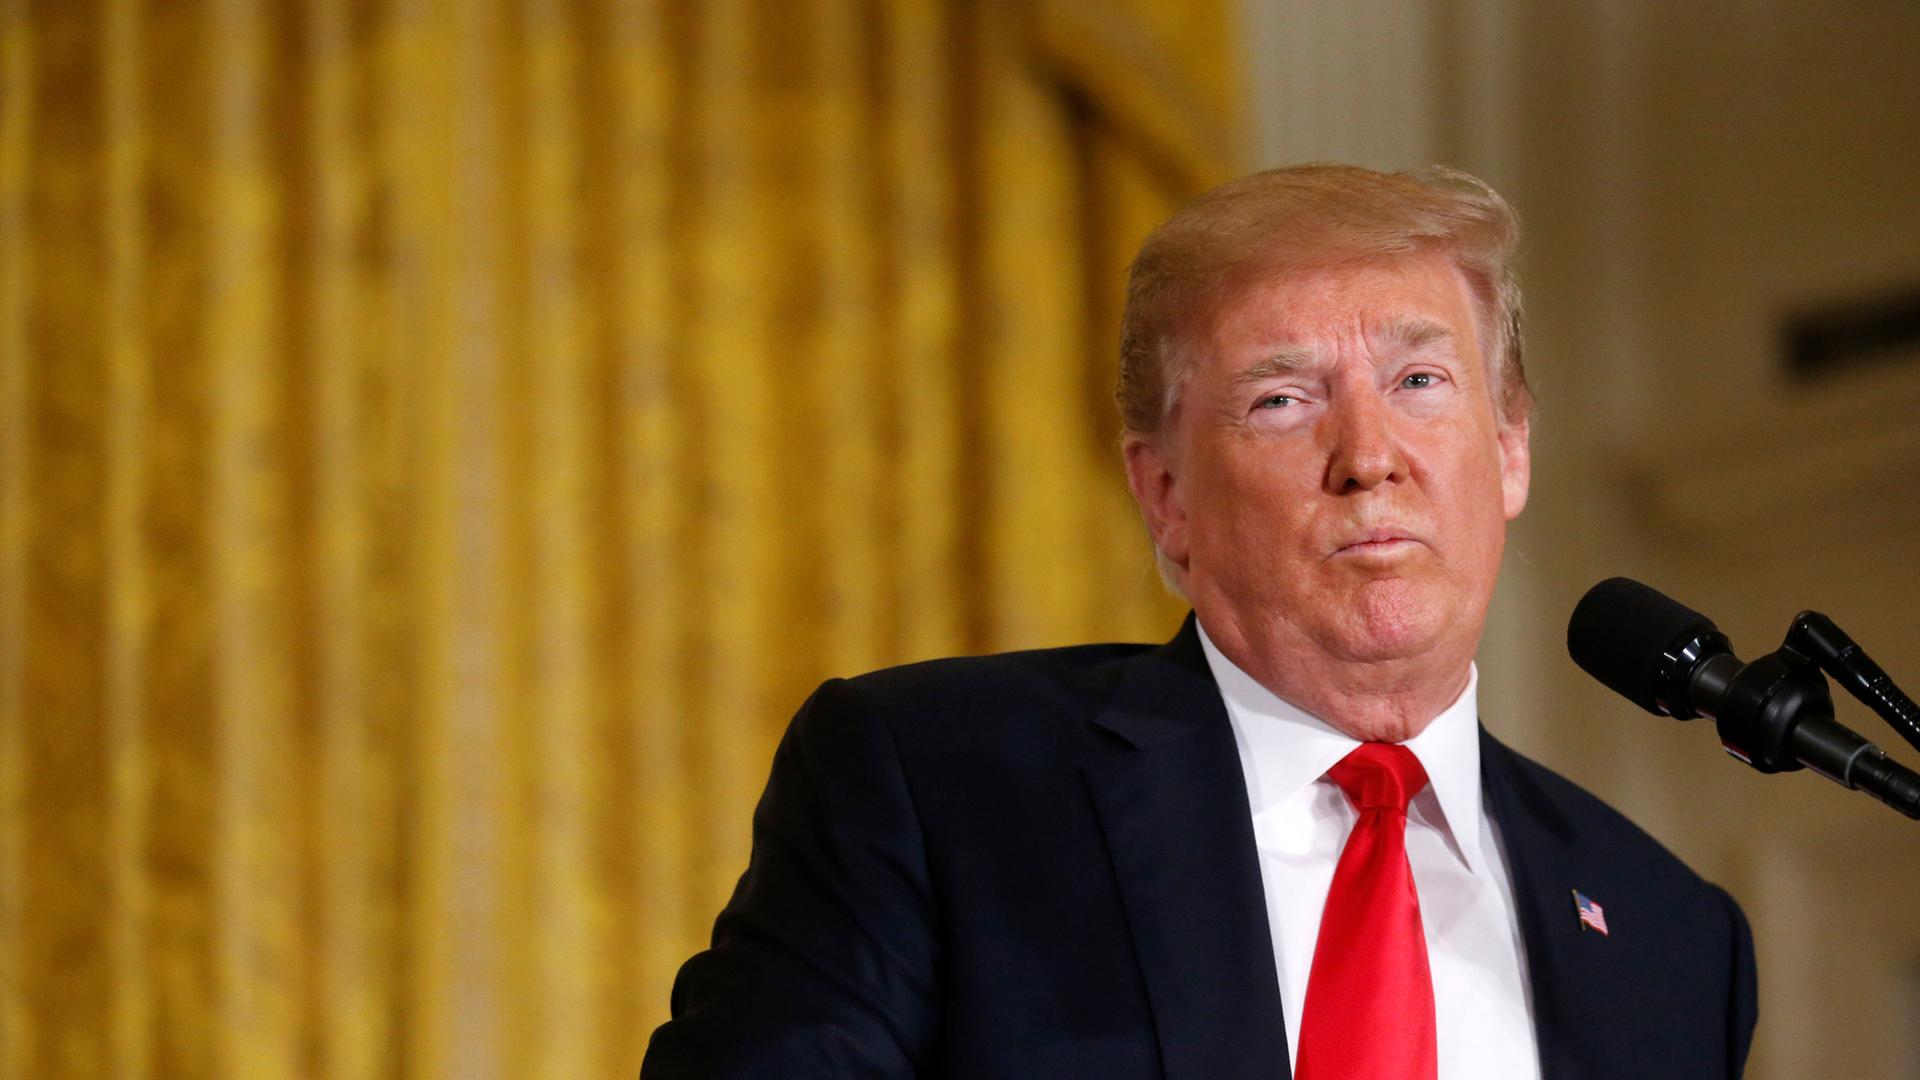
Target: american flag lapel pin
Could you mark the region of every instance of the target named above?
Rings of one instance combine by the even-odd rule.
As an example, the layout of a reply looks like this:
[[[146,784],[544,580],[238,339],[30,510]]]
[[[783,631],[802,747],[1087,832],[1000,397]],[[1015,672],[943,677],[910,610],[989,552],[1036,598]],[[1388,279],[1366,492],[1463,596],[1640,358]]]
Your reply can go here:
[[[1572,895],[1581,928],[1594,930],[1604,936],[1610,936],[1601,905],[1577,890],[1572,890]]]

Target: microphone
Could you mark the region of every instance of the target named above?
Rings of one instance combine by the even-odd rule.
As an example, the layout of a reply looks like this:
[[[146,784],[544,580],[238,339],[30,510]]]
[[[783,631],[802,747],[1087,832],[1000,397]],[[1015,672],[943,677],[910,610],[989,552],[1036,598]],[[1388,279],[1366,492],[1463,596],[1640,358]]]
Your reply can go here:
[[[1568,650],[1575,663],[1601,683],[1654,714],[1686,721],[1702,716],[1714,719],[1725,751],[1761,772],[1772,773],[1808,768],[1851,789],[1864,791],[1909,817],[1920,819],[1920,775],[1887,757],[1881,749],[1834,720],[1831,695],[1815,661],[1790,646],[1744,664],[1733,654],[1730,641],[1707,617],[1638,582],[1618,576],[1594,585],[1577,605],[1568,624]]]

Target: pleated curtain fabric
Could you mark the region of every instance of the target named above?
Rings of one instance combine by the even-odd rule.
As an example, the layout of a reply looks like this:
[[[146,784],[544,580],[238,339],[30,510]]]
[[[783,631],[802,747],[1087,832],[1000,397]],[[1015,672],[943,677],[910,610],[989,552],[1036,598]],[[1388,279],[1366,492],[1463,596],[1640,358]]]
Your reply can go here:
[[[1160,639],[1176,625],[1122,483],[1110,393],[1121,275],[1134,243],[1177,203],[1230,170],[1234,92],[1223,5],[1163,0],[1074,5],[974,0],[303,0],[0,0],[0,1078],[631,1076],[678,963],[699,945],[746,858],[750,811],[789,713],[819,679],[932,655],[1098,639]]]

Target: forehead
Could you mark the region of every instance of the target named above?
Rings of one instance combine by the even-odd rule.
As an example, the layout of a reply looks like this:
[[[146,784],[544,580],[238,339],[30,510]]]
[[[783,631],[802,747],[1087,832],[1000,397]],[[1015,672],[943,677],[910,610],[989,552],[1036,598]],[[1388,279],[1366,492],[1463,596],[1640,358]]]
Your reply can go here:
[[[1441,253],[1422,253],[1399,258],[1273,269],[1251,275],[1217,303],[1208,335],[1215,354],[1252,347],[1315,346],[1351,339],[1405,338],[1419,326],[1438,327],[1451,331],[1463,353],[1477,351],[1473,305],[1466,279],[1451,259]],[[1430,340],[1434,334],[1413,335]]]

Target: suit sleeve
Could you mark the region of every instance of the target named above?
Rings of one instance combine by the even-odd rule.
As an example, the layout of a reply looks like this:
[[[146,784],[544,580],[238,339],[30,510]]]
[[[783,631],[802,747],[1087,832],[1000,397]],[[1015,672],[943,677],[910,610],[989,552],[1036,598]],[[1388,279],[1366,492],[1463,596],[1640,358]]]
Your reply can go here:
[[[1749,924],[1737,902],[1722,890],[1717,890],[1728,911],[1732,927],[1732,968],[1730,973],[1728,1006],[1727,1055],[1731,1077],[1743,1076],[1757,1022],[1757,970],[1754,945]]]
[[[859,700],[854,685],[836,680],[823,685],[797,714],[776,752],[770,779],[754,815],[750,865],[715,925],[711,946],[684,964],[673,987],[670,1021],[655,1032],[642,1067],[642,1080],[827,1080],[912,1077],[925,1065],[934,1030],[939,949],[934,931],[936,914],[920,826],[894,738],[881,718]]]

